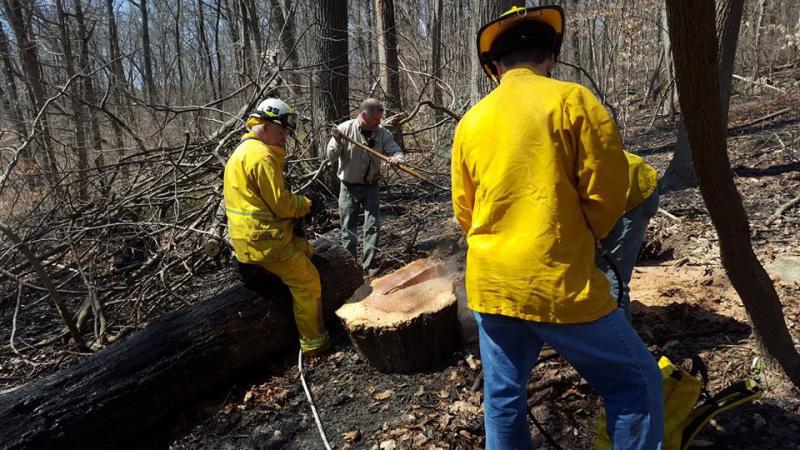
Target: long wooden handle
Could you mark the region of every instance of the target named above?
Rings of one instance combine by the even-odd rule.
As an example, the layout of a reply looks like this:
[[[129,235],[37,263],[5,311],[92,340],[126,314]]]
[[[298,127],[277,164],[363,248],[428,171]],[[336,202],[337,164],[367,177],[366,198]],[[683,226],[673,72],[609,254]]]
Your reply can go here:
[[[348,142],[388,163],[390,158],[382,153],[362,143],[356,141],[341,133],[339,136]],[[441,189],[446,189],[434,183],[426,177],[417,171],[403,163],[398,163],[397,166],[400,170],[406,173]]]

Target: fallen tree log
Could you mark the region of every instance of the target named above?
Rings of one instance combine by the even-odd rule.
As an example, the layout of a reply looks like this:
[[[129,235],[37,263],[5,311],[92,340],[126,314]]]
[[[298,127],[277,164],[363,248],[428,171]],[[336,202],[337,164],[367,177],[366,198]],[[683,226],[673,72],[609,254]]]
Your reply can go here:
[[[461,346],[461,333],[457,313],[457,300],[454,290],[453,280],[448,277],[440,265],[426,260],[418,260],[386,276],[375,280],[365,289],[360,290],[354,298],[362,300],[342,306],[335,314],[341,318],[352,341],[362,356],[379,371],[390,373],[411,373],[429,369],[442,362]]]
[[[153,429],[187,403],[212,388],[268,364],[270,359],[294,347],[297,341],[289,291],[274,277],[263,277],[251,290],[238,283],[212,298],[201,301],[188,310],[174,313],[156,320],[145,328],[65,369],[0,396],[0,446],[5,449],[20,449],[137,447],[146,430]],[[313,261],[321,276],[323,307],[328,321],[334,320],[333,312],[363,283],[362,272],[346,249],[326,243],[318,246]]]

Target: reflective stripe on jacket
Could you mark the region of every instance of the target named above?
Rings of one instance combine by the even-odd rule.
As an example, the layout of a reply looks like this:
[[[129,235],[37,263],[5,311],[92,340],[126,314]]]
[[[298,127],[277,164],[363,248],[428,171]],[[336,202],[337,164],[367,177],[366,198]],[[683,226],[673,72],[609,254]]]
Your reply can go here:
[[[518,68],[505,73],[498,87],[467,112],[458,125],[454,139],[451,163],[453,204],[455,215],[468,239],[466,282],[469,307],[477,312],[510,316],[538,322],[577,323],[593,321],[609,313],[616,307],[605,275],[595,267],[595,241],[605,236],[623,214],[628,188],[628,168],[618,129],[601,103],[585,87],[541,76],[532,69]]]
[[[275,146],[270,146],[253,137],[253,133],[246,133],[226,164],[224,175],[224,196],[230,239],[238,260],[245,263],[284,260],[290,257],[299,250],[296,245],[292,245],[294,218],[301,217],[310,211],[310,200],[300,195],[293,194],[285,189],[283,173],[284,167],[285,149]]]
[[[656,190],[658,182],[658,175],[656,169],[646,163],[644,159],[639,156],[626,151],[625,155],[628,161],[629,169],[630,188],[626,206],[625,213],[629,212],[642,204]]]

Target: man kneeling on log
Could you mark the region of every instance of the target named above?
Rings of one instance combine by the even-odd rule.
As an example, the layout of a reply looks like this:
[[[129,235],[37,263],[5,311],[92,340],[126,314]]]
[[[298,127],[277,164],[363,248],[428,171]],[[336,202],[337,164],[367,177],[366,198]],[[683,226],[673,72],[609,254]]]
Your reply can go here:
[[[246,272],[248,265],[256,265],[277,276],[288,286],[294,300],[294,315],[300,338],[300,344],[304,354],[311,356],[323,353],[330,348],[329,338],[323,320],[321,308],[321,286],[318,272],[310,260],[314,250],[308,241],[293,234],[294,220],[316,211],[322,206],[318,200],[286,191],[283,176],[286,138],[296,127],[296,112],[280,99],[269,98],[260,103],[246,122],[247,133],[243,135],[242,140],[227,162],[224,175],[224,196],[230,239],[241,271]]]

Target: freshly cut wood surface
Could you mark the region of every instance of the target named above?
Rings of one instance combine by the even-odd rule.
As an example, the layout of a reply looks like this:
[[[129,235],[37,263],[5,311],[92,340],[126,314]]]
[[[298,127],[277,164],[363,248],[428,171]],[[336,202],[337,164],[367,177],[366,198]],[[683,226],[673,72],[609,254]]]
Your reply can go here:
[[[457,300],[453,281],[439,263],[427,260],[417,260],[393,273],[373,281],[369,286],[363,287],[352,303],[343,306],[335,312],[342,320],[354,344],[367,361],[381,371],[405,373],[429,369],[451,355],[461,344],[461,336],[457,314]]]
[[[361,302],[346,304],[337,311],[337,315],[344,320],[347,327],[365,326],[380,327],[390,327],[402,324],[421,315],[436,312],[454,303],[456,298],[453,288],[453,282],[448,278],[435,278],[391,293],[387,295],[373,294],[369,296]]]

